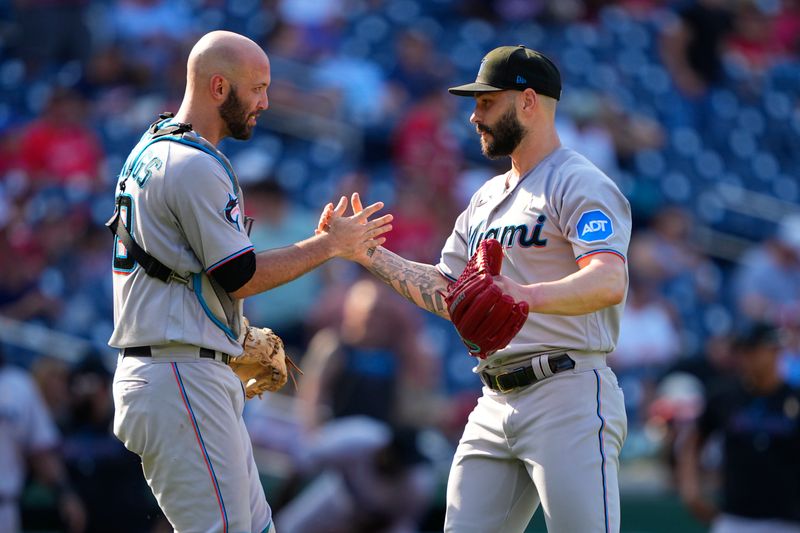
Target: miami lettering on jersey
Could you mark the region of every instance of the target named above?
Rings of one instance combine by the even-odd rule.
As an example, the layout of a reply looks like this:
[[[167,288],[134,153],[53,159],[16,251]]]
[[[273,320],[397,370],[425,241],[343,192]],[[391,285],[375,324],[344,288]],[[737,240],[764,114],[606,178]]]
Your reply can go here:
[[[601,210],[592,210],[583,213],[577,223],[577,234],[579,239],[585,242],[590,243],[607,240],[613,233],[613,225],[609,216]]]
[[[542,238],[541,233],[547,218],[543,213],[536,219],[536,224],[529,228],[527,224],[513,225],[507,225],[503,227],[490,228],[483,232],[480,231],[484,223],[482,220],[474,229],[470,229],[470,235],[468,245],[470,256],[475,252],[479,243],[485,239],[497,239],[504,247],[513,247],[516,241],[521,247],[544,247],[547,243],[547,238]]]

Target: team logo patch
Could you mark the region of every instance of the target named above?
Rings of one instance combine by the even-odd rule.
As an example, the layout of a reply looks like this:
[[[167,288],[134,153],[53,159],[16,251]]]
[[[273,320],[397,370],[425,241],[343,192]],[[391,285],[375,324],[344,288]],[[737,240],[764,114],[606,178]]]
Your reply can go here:
[[[609,216],[600,210],[593,210],[583,213],[577,223],[577,228],[578,238],[582,241],[589,243],[607,240],[613,233],[613,225]]]
[[[223,211],[225,219],[238,230],[240,229],[239,223],[240,215],[240,209],[238,197],[234,197],[229,194],[229,198],[227,203]]]

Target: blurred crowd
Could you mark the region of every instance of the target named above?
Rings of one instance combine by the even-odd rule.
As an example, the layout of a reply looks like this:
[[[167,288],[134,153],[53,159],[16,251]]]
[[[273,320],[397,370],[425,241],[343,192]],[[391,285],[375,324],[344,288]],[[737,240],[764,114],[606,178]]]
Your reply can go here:
[[[158,112],[175,111],[183,93],[186,55],[198,36],[214,28],[244,33],[264,46],[273,64],[269,106],[251,142],[222,142],[244,186],[246,210],[256,220],[251,237],[257,249],[282,246],[312,235],[322,206],[342,193],[357,191],[369,201],[383,200],[396,219],[386,247],[408,258],[434,263],[454,220],[478,185],[498,172],[497,164],[483,158],[468,119],[470,102],[448,96],[446,86],[472,79],[481,56],[496,45],[521,43],[544,51],[561,69],[565,90],[557,115],[562,142],[581,151],[614,179],[633,204],[634,231],[629,252],[630,288],[618,346],[609,359],[625,392],[630,430],[622,461],[656,460],[676,472],[688,430],[702,416],[720,378],[742,376],[742,334],[756,324],[776,329],[775,373],[789,387],[800,387],[800,4],[792,0],[17,0],[0,3],[0,317],[78,337],[93,347],[85,353],[64,353],[59,344],[33,351],[7,324],[0,328],[6,363],[0,370],[37,385],[48,428],[42,438],[20,433],[12,459],[23,464],[43,451],[56,450],[51,473],[28,469],[26,490],[0,484],[0,507],[22,500],[25,528],[88,531],[156,531],[164,526],[135,461],[110,434],[110,378],[116,359],[106,345],[112,329],[111,239],[103,224],[113,211],[113,186],[125,155]],[[289,531],[323,531],[315,512],[337,513],[346,531],[411,531],[437,528],[441,492],[452,451],[480,388],[471,363],[450,324],[414,308],[348,263],[334,261],[305,277],[245,302],[250,322],[274,328],[305,371],[297,386],[248,405],[249,424],[271,503]],[[0,440],[11,437],[12,405],[0,386]]]

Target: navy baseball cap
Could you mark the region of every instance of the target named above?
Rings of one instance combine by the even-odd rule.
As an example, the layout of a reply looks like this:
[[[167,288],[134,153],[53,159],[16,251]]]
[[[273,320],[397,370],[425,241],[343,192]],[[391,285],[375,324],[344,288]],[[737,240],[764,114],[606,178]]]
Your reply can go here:
[[[462,96],[474,96],[479,93],[507,90],[517,90],[522,91],[529,87],[540,94],[559,100],[561,95],[561,79],[559,70],[551,60],[539,52],[521,45],[517,46],[502,46],[494,49],[485,55],[482,61],[475,82],[453,87],[448,89],[451,94]]]

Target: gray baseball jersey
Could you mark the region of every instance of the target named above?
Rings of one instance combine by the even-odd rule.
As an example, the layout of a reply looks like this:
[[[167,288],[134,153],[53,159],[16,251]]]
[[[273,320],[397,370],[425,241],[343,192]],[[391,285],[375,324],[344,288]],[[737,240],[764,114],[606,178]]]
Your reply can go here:
[[[604,356],[616,346],[622,304],[579,316],[565,316],[531,313],[522,329],[508,347],[479,362],[475,371],[497,372],[534,362],[537,354],[566,350],[575,362],[575,367],[529,386],[502,393],[486,388],[470,416],[454,457],[448,480],[445,531],[463,533],[493,531],[513,533],[524,530],[538,506],[543,506],[548,531],[619,532],[618,457],[627,432],[623,396],[613,372],[606,365]],[[569,148],[558,148],[527,173],[509,190],[504,190],[508,173],[491,179],[475,193],[443,249],[438,269],[449,278],[457,278],[482,239],[495,238],[504,245],[506,254],[501,273],[521,284],[556,281],[578,271],[578,260],[596,253],[613,253],[625,260],[631,229],[630,206],[613,182],[585,158]]]
[[[458,217],[453,231],[445,243],[437,269],[450,279],[457,279],[482,239],[495,238],[505,246],[505,256],[501,273],[520,284],[555,281],[579,270],[577,260],[596,253],[613,253],[625,260],[631,231],[631,215],[629,203],[612,180],[580,154],[569,148],[561,147],[550,154],[520,179],[514,188],[505,191],[506,174],[495,177],[485,183],[473,196],[467,209]],[[623,305],[619,304],[586,315],[568,316],[531,313],[522,329],[506,348],[481,361],[476,370],[529,358],[534,353],[564,350],[608,353],[615,347]]]
[[[237,178],[224,155],[198,135],[190,132],[167,140],[176,142],[154,142],[149,134],[144,135],[127,160],[120,178],[126,183],[124,192],[117,186],[117,194],[123,196],[122,218],[136,242],[150,254],[180,274],[189,277],[189,283],[172,282],[167,284],[146,274],[129,256],[119,239],[114,244],[114,308],[115,328],[109,344],[117,348],[146,345],[191,344],[234,355],[240,355],[243,349],[237,341],[240,325],[241,301],[233,301],[208,276],[214,269],[254,248],[245,229],[241,194]]]
[[[194,132],[170,133],[169,122],[162,122],[150,128],[127,159],[117,189],[119,215],[138,245],[187,282],[172,279],[168,282],[149,276],[117,238],[113,249],[115,330],[108,344],[118,348],[152,345],[151,357],[120,356],[114,378],[114,434],[141,459],[144,476],[167,519],[176,531],[272,531],[271,513],[265,497],[242,416],[245,399],[242,383],[227,364],[201,356],[197,346],[239,356],[242,301],[233,299],[209,276],[216,268],[253,249],[247,234],[238,180],[225,156]]]

